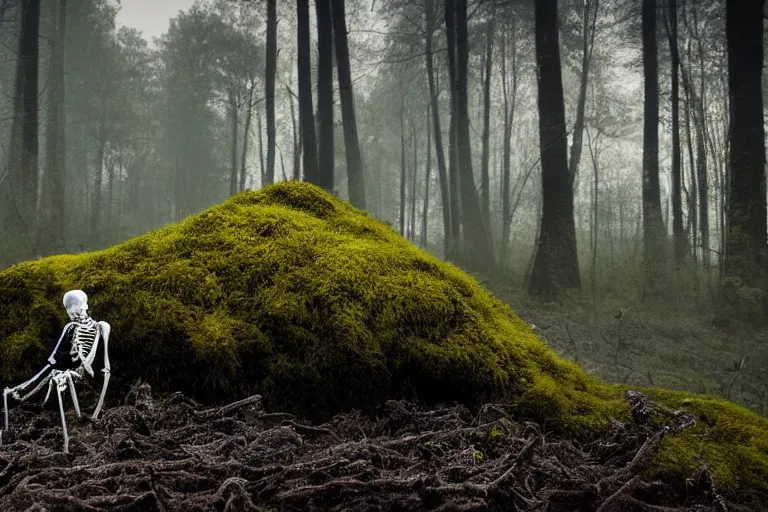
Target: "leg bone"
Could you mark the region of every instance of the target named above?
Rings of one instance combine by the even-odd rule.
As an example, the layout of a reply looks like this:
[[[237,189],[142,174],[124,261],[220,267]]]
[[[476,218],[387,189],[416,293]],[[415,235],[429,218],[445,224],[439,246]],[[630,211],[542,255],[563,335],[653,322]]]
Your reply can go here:
[[[73,379],[72,373],[68,372],[66,374],[66,378],[69,385],[69,388],[77,418],[81,418],[81,413]]]
[[[61,386],[57,385],[56,388],[59,403],[59,407],[61,418],[63,431],[64,441],[64,445],[63,452],[68,454],[68,450],[69,438],[67,429],[66,418],[63,403],[62,391]]]

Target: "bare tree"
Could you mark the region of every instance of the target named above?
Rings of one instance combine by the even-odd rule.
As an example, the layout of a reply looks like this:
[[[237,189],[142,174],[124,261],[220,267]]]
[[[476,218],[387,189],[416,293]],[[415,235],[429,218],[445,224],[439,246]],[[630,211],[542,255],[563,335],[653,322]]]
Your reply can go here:
[[[57,35],[52,44],[50,63],[50,81],[51,101],[47,124],[46,165],[44,179],[42,184],[41,219],[48,253],[64,251],[65,202],[63,193],[65,168],[64,135],[64,104],[65,100],[64,77],[64,65],[66,14],[66,0],[59,0],[58,5]]]
[[[343,131],[348,181],[348,196],[351,204],[357,208],[366,209],[365,174],[358,136],[357,124],[351,75],[344,0],[334,0],[331,5],[332,9],[333,28],[342,116]]]
[[[274,183],[275,151],[276,141],[275,104],[275,91],[277,56],[277,23],[276,0],[267,0],[266,52],[265,87],[267,146],[267,153],[266,166],[263,185],[269,185]]]
[[[467,83],[468,75],[467,5],[466,0],[446,0],[446,15],[447,32],[453,32],[448,13],[451,9],[455,22],[455,47],[456,63],[455,84],[452,88],[456,109],[456,134],[460,199],[463,230],[463,254],[466,266],[486,275],[495,273],[496,269],[494,254],[487,222],[483,217],[473,175],[469,124]]]
[[[658,147],[659,143],[658,129],[659,113],[658,68],[656,30],[657,23],[656,14],[656,0],[643,0],[642,9],[642,29],[644,84],[644,112],[642,189],[645,280],[645,293],[656,293],[660,291],[661,278],[665,261],[665,236],[661,212]]]
[[[539,0],[535,4],[536,57],[539,70],[538,89],[539,128],[542,177],[542,213],[538,244],[531,274],[530,293],[541,297],[554,298],[567,289],[580,289],[581,285],[576,246],[573,194],[567,159],[567,138],[565,130],[565,113],[560,58],[557,7],[557,0]]]
[[[302,135],[302,147],[304,171],[304,181],[319,185],[317,146],[313,108],[311,76],[309,5],[308,0],[297,0],[297,30],[298,58],[297,62],[298,72],[298,85],[299,107],[300,127]]]
[[[316,7],[318,43],[317,81],[317,114],[318,142],[317,148],[318,160],[319,185],[330,193],[334,193],[334,121],[333,88],[333,28],[331,14],[331,0],[315,0]]]
[[[730,178],[728,194],[728,226],[725,265],[725,279],[739,280],[741,285],[761,287],[764,294],[760,320],[766,321],[768,300],[766,230],[765,136],[762,91],[762,70],[764,50],[762,13],[763,0],[726,0],[726,27],[728,47],[728,82],[731,101],[730,162]]]

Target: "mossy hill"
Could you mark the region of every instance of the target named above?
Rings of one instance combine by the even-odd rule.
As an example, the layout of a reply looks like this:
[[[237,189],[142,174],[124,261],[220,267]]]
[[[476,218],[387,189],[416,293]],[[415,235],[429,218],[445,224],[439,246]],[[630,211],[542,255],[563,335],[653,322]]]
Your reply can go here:
[[[188,219],[104,250],[85,254],[56,256],[18,264],[0,274],[0,383],[16,382],[33,374],[46,359],[67,319],[60,300],[67,289],[80,288],[88,293],[91,314],[112,324],[111,356],[114,378],[123,385],[140,376],[159,390],[181,390],[203,400],[222,401],[259,392],[270,406],[319,418],[347,408],[369,406],[387,398],[406,397],[431,402],[460,401],[471,405],[493,400],[507,402],[522,416],[545,423],[546,428],[581,437],[607,429],[613,417],[625,422],[630,417],[622,386],[608,386],[552,352],[513,312],[462,271],[414,247],[387,226],[308,183],[288,182],[241,194]],[[711,466],[718,487],[768,501],[768,421],[719,398],[653,389],[639,389],[663,405],[695,414],[697,426],[664,436],[648,471],[657,477],[681,483],[705,462]]]

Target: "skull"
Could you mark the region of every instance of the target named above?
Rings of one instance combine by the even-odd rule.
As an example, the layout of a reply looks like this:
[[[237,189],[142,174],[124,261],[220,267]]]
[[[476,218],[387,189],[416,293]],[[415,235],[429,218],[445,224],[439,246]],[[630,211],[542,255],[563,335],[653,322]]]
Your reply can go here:
[[[74,320],[88,309],[87,296],[82,290],[71,290],[66,293],[63,298],[63,304],[70,319]]]

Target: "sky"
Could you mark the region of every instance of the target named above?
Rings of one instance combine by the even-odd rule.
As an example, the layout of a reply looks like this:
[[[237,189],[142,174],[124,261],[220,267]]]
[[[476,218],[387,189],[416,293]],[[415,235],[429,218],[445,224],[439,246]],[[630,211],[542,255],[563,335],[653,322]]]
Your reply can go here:
[[[121,8],[117,16],[117,24],[133,27],[141,31],[145,39],[150,43],[168,30],[170,19],[176,16],[180,10],[185,10],[192,6],[195,0],[121,0]]]

